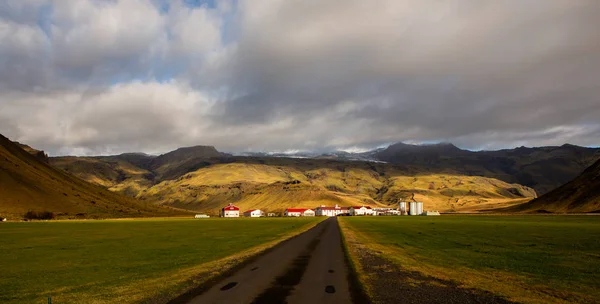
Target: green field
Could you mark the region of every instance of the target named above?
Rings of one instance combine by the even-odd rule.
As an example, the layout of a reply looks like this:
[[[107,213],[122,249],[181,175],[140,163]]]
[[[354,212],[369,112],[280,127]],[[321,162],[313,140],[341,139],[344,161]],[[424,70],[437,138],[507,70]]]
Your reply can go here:
[[[366,246],[379,250],[391,261],[411,270],[419,271],[427,274],[460,282],[466,286],[489,290],[520,301],[530,302],[535,300],[562,302],[600,302],[600,217],[596,216],[441,216],[437,217],[352,217],[343,219],[342,227],[346,227],[345,232],[355,233]]]
[[[301,218],[241,219],[162,219],[45,222],[0,223],[0,303],[45,303],[48,296],[52,296],[54,303],[67,303],[138,302],[150,297],[167,296],[190,284],[190,279],[201,281],[211,275],[219,274],[225,264],[213,262],[232,255],[243,259],[242,253],[263,244],[279,240],[317,222],[320,218]],[[233,265],[236,260],[226,261]]]

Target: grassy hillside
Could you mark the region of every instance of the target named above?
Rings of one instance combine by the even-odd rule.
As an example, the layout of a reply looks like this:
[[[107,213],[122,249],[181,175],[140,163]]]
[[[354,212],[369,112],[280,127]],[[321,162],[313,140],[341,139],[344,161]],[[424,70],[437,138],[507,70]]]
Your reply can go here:
[[[600,161],[598,161],[585,170],[581,175],[564,185],[528,203],[518,207],[517,210],[530,211],[570,212],[600,212]]]
[[[51,158],[51,164],[62,169],[68,173],[73,174],[86,181],[103,186],[112,191],[120,192],[130,196],[135,196],[137,193],[153,184],[154,177],[153,173],[118,157],[92,157],[88,158],[70,157]]]
[[[425,209],[447,211],[469,211],[511,205],[535,197],[535,191],[529,188],[500,181],[495,179],[471,176],[463,176],[451,170],[442,173],[413,166],[402,166],[379,163],[320,159],[300,159],[265,157],[244,157],[192,158],[161,165],[170,168],[159,174],[145,169],[131,170],[135,166],[117,156],[89,158],[52,158],[51,163],[88,181],[104,185],[114,191],[120,191],[143,200],[191,210],[199,210],[215,214],[224,204],[234,203],[243,209],[258,208],[279,212],[288,207],[312,207],[338,204],[344,206],[356,205],[387,206],[397,207],[397,202],[416,199],[426,202]]]
[[[28,211],[51,211],[62,217],[121,217],[163,215],[171,213],[170,209],[162,208],[108,191],[102,187],[88,183],[76,177],[54,168],[40,160],[0,134],[0,216],[11,218],[20,218]]]
[[[396,164],[418,166],[434,171],[452,170],[461,175],[482,176],[494,178],[510,183],[515,183],[534,188],[539,195],[544,194],[562,185],[579,175],[589,166],[600,158],[600,148],[587,148],[567,144],[557,147],[518,148],[495,151],[474,151],[462,150],[451,144],[413,145],[399,143],[390,146],[386,149],[375,154],[374,158]]]

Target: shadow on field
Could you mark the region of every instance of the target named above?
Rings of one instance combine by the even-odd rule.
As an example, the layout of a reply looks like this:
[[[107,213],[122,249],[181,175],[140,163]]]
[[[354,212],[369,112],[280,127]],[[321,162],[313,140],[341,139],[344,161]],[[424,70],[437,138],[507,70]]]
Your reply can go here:
[[[404,270],[400,267],[391,263],[379,256],[367,251],[362,250],[358,253],[365,273],[372,280],[369,282],[372,286],[372,301],[378,303],[396,303],[413,304],[422,303],[454,303],[458,304],[471,303],[515,303],[486,291],[471,289],[460,288],[456,283],[424,275],[418,272]]]

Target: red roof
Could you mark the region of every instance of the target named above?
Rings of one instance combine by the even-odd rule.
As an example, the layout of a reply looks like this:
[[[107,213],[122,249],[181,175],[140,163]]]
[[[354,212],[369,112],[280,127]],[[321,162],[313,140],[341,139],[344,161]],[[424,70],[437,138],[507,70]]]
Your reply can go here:
[[[285,210],[289,213],[290,212],[300,212],[302,213],[308,210],[311,210],[312,212],[312,209],[304,208],[289,208]]]
[[[237,211],[235,210],[239,211],[239,208],[235,206],[231,205],[228,206],[221,209],[224,211]]]
[[[359,209],[363,207],[367,209],[373,209],[369,206],[352,206],[352,208],[357,209]]]
[[[245,213],[250,213],[258,209],[251,209],[244,212]]]

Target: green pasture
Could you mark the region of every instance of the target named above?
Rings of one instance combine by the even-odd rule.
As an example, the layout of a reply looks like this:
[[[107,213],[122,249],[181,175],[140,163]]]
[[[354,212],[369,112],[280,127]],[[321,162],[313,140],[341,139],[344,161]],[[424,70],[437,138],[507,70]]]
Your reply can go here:
[[[415,259],[414,263],[432,265],[449,269],[453,268],[472,269],[474,273],[464,272],[463,276],[485,273],[511,273],[527,279],[529,285],[542,286],[541,290],[550,294],[556,291],[568,291],[594,298],[600,302],[600,216],[475,216],[444,215],[437,217],[406,216],[398,217],[349,217],[344,219],[352,229],[364,234],[374,242]]]
[[[113,302],[117,292],[121,298],[129,292],[122,289],[126,286],[144,285],[145,280],[165,277],[178,271],[223,258],[261,244],[279,239],[293,231],[319,220],[318,218],[258,218],[216,219],[161,219],[82,221],[0,223],[0,303],[45,303],[48,296],[53,296],[54,303],[77,302]]]

